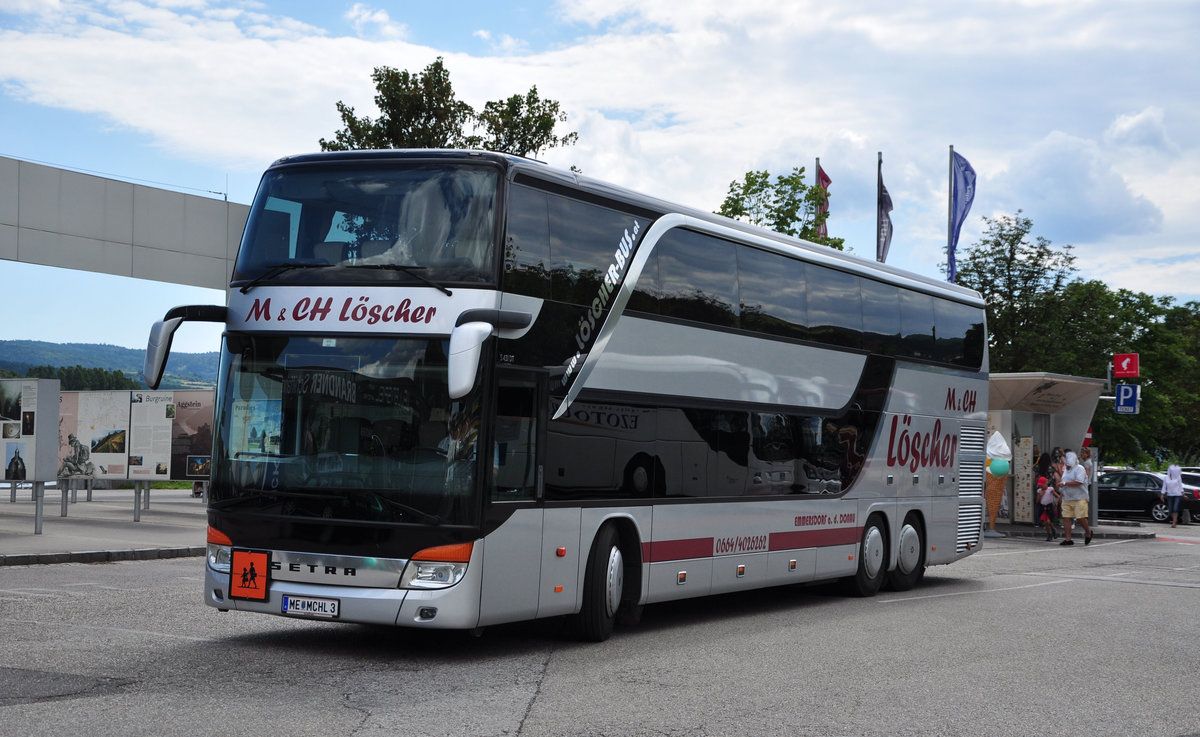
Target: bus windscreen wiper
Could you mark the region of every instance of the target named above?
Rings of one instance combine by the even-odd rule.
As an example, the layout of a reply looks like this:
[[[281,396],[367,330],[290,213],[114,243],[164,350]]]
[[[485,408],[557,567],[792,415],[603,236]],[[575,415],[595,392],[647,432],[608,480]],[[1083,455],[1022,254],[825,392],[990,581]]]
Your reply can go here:
[[[267,265],[264,271],[240,287],[240,293],[245,294],[251,289],[265,280],[294,269],[321,268],[332,266],[333,265],[325,262],[300,262],[294,261]]]
[[[427,269],[427,267],[414,265],[404,265],[388,263],[384,264],[370,264],[356,263],[346,265],[350,268],[360,268],[379,269],[401,271],[410,275],[429,286],[434,287],[448,296],[452,296],[451,290],[440,284],[416,272]]]

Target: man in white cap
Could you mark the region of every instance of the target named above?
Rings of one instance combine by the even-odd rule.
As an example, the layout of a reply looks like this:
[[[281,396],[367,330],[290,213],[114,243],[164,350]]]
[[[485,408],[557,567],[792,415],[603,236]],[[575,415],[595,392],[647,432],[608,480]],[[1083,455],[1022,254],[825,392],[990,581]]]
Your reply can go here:
[[[1088,521],[1088,478],[1085,470],[1078,463],[1075,452],[1066,452],[1064,462],[1064,468],[1059,489],[1062,499],[1062,514],[1065,539],[1059,545],[1074,545],[1072,538],[1073,520],[1078,519],[1085,532],[1085,545],[1091,544],[1092,534]]]

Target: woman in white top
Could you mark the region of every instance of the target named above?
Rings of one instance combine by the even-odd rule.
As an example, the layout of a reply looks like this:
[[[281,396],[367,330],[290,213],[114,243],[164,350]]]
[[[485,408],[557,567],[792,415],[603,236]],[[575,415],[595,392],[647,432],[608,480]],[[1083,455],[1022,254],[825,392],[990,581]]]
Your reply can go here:
[[[1168,469],[1161,496],[1167,504],[1171,514],[1172,528],[1176,527],[1177,520],[1182,500],[1183,486],[1181,478],[1181,468],[1176,464],[1171,464]]]

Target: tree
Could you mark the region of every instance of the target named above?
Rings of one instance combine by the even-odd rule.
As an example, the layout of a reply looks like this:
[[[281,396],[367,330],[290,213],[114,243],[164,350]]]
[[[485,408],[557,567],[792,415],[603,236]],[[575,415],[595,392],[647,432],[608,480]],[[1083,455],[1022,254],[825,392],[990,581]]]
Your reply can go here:
[[[67,391],[88,390],[114,390],[137,389],[144,387],[141,382],[131,379],[119,370],[108,370],[96,367],[88,368],[78,365],[67,367],[56,367],[44,365],[31,367],[26,374],[28,378],[51,379],[59,379],[61,390]]]
[[[525,155],[545,149],[576,144],[578,132],[568,133],[561,137],[554,135],[555,123],[566,123],[567,113],[561,112],[558,101],[540,99],[535,85],[524,96],[516,94],[506,100],[486,102],[484,109],[477,117],[488,135],[483,140],[482,147],[487,150]]]
[[[371,75],[377,91],[374,101],[380,113],[379,118],[357,117],[353,108],[340,101],[336,105],[344,127],[335,133],[332,140],[320,139],[321,150],[342,150],[398,148],[481,148],[521,156],[535,155],[544,149],[575,144],[578,134],[574,132],[559,136],[554,135],[554,126],[567,120],[557,101],[540,99],[535,85],[525,94],[487,103],[478,115],[472,106],[456,98],[443,58],[439,57],[421,72],[414,74],[388,67],[376,67]],[[475,132],[478,127],[484,129],[486,137]]]
[[[981,241],[963,252],[957,282],[980,292],[987,302],[991,372],[1045,372],[1101,378],[1115,353],[1137,352],[1141,356],[1142,413],[1117,416],[1107,402],[1100,403],[1092,419],[1093,436],[1107,459],[1135,463],[1196,452],[1197,446],[1189,430],[1200,417],[1200,378],[1196,377],[1194,356],[1200,353],[1200,303],[1173,308],[1171,298],[1110,288],[1102,282],[1076,279],[1071,246],[1056,248],[1045,238],[1030,239],[1033,222],[1018,215],[984,219],[986,226]]]
[[[838,250],[844,250],[844,239],[819,235],[818,229],[828,219],[828,212],[822,212],[821,207],[828,195],[823,188],[804,184],[804,167],[794,167],[789,175],[777,175],[773,183],[767,170],[748,171],[742,180],[730,182],[728,193],[717,214],[741,220],[785,234],[828,246]]]
[[[1034,242],[1028,239],[1033,223],[1018,210],[1016,216],[1002,215],[994,219],[984,217],[985,229],[980,241],[965,251],[959,262],[957,283],[979,291],[987,303],[990,362],[992,372],[1047,371],[1046,360],[1064,336],[1063,292],[1072,281],[1074,257],[1071,245],[1056,250],[1046,238],[1038,237]]]

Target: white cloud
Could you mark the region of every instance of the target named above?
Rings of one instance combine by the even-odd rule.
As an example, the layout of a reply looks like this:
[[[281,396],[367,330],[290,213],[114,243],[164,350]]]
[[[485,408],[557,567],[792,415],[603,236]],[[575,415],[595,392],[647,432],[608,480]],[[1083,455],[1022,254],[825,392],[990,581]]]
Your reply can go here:
[[[993,181],[1009,211],[1022,208],[1041,232],[1055,242],[1090,242],[1133,233],[1154,234],[1162,228],[1163,212],[1144,196],[1134,191],[1116,169],[1104,148],[1094,142],[1055,132],[1027,149],[1014,153],[1007,173]]]
[[[537,86],[543,96],[560,101],[580,144],[544,154],[554,165],[578,165],[589,175],[707,210],[720,204],[729,182],[752,168],[811,168],[816,155],[833,178],[831,233],[849,238],[859,255],[873,254],[876,151],[884,151],[884,176],[896,205],[893,262],[935,276],[945,242],[947,145],[968,156],[979,175],[978,195],[962,243],[978,238],[980,216],[1025,210],[1041,235],[1088,250],[1090,264],[1127,255],[1132,239],[1181,256],[1200,250],[1200,100],[1194,84],[1200,16],[1183,0],[1107,4],[1053,0],[972,6],[941,0],[897,4],[702,0],[686,3],[622,0],[566,0],[559,5],[564,32],[583,32],[581,38],[554,37],[539,50],[523,39],[547,37],[537,28],[517,39],[497,26],[461,34],[490,44],[488,56],[412,44],[408,27],[367,3],[355,3],[345,16],[359,37],[341,36],[245,2],[0,2],[18,20],[0,33],[0,83],[10,96],[42,105],[97,114],[109,123],[142,131],[152,144],[181,158],[252,172],[279,155],[310,150],[340,127],[333,104],[339,100],[373,116],[370,71],[381,64],[416,71],[443,55],[458,95],[475,106]],[[1157,293],[1200,292],[1199,281],[1180,260]],[[467,8],[445,22],[478,29]]]
[[[503,55],[509,55],[526,51],[529,47],[528,42],[511,36],[507,34],[501,34],[497,39],[490,30],[482,29],[472,33],[473,36],[488,43],[490,49],[495,53]]]
[[[1165,152],[1173,150],[1175,147],[1168,137],[1164,121],[1165,112],[1161,107],[1151,106],[1134,115],[1119,115],[1105,132],[1105,141],[1115,145],[1127,145],[1147,148]]]
[[[386,10],[374,10],[362,3],[356,3],[346,12],[345,16],[360,37],[376,36],[383,39],[402,39],[408,35],[408,28],[402,23],[397,23],[392,21]]]

